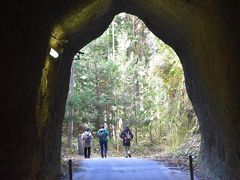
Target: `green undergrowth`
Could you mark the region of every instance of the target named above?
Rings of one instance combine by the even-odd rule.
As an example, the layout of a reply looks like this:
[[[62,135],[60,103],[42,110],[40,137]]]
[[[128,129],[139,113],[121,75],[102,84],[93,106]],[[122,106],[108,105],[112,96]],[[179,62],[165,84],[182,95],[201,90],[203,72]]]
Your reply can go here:
[[[158,156],[163,155],[163,156],[167,155],[180,156],[187,156],[191,154],[194,158],[197,158],[199,154],[200,138],[200,134],[195,134],[197,135],[193,135],[179,144],[175,143],[176,144],[172,144],[169,142],[158,143],[147,141],[140,141],[137,143],[133,141],[131,144],[131,151],[133,155],[134,156],[141,157]],[[71,156],[77,155],[78,154],[77,143],[77,138],[73,138],[72,145],[71,149],[67,147],[67,138],[63,136],[62,141],[62,159],[66,159],[66,157]],[[124,147],[122,146],[122,142],[120,139],[118,142],[118,149],[117,147],[117,143],[111,139],[109,139],[108,142],[108,155],[112,157],[116,156],[124,156]],[[99,139],[94,138],[92,142],[92,157],[96,157],[100,155],[100,146],[98,140]]]

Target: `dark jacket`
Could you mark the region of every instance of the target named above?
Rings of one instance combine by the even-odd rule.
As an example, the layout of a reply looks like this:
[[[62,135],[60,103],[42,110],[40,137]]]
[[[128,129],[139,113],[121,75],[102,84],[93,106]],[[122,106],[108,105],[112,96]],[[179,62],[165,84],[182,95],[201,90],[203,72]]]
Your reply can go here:
[[[120,133],[120,138],[122,138],[123,142],[123,146],[130,146],[130,143],[133,138],[133,134],[130,129],[126,130],[123,130],[121,134]],[[130,139],[127,138],[128,134],[127,136],[128,133],[130,137]]]

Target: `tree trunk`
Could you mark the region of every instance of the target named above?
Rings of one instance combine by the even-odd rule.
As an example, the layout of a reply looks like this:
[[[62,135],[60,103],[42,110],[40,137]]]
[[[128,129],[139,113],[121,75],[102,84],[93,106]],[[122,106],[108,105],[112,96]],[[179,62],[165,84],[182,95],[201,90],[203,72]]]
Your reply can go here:
[[[109,114],[110,109],[109,111],[110,106],[106,105],[105,108],[106,106],[105,112],[106,110],[106,121],[109,134],[109,139],[112,139],[112,131],[110,119],[110,112]]]
[[[127,118],[126,105],[124,103],[123,112],[124,114],[123,119],[123,123],[126,123]]]
[[[112,54],[113,58],[112,56],[114,62],[115,58],[115,32],[114,21],[113,19],[112,26]]]
[[[119,152],[119,148],[120,150],[119,145],[119,130],[118,126],[119,125],[115,126],[115,132],[116,130],[115,134],[116,148],[118,154]]]
[[[70,149],[72,147],[72,143],[73,131],[73,118],[72,120],[73,109],[71,112],[71,118],[69,118],[68,123],[68,136],[67,141],[67,145]]]
[[[104,114],[103,110],[104,112],[102,105],[100,105],[98,106],[99,116],[99,121],[100,125],[99,123],[100,127],[102,125],[104,125]]]
[[[152,123],[150,123],[149,126],[149,134],[151,143],[153,143],[153,139],[152,130]]]
[[[135,125],[135,143],[138,144],[138,129]]]
[[[98,130],[100,126],[104,124],[103,109],[102,105],[98,103],[100,102],[101,91],[99,83],[99,80],[98,67],[96,62],[94,62],[95,74],[95,91],[97,95],[97,103],[96,107],[98,114],[96,118],[95,125],[95,130]]]
[[[70,117],[68,121],[68,134],[67,141],[67,145],[70,149],[72,147],[72,143],[73,131],[73,118],[74,110],[72,106]],[[73,63],[71,68],[70,83],[69,87],[70,91],[70,96],[74,96],[74,63]]]

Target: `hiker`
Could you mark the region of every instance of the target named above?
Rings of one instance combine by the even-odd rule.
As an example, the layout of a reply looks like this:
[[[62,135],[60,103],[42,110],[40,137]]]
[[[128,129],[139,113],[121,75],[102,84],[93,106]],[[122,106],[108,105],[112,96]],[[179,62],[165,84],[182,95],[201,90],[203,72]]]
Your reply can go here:
[[[125,149],[125,156],[126,158],[130,157],[131,159],[131,155],[130,148],[131,140],[133,139],[133,135],[131,131],[127,125],[122,132],[121,131],[120,138],[122,138],[123,142],[123,145]]]
[[[91,144],[93,137],[89,129],[90,128],[85,128],[85,130],[81,137],[82,141],[83,141],[84,153],[84,157],[86,158],[90,158],[91,152]]]
[[[106,129],[105,130],[104,125],[102,125],[98,131],[97,134],[98,139],[99,137],[99,142],[101,150],[101,156],[102,158],[107,157],[107,147],[108,137],[108,133]]]

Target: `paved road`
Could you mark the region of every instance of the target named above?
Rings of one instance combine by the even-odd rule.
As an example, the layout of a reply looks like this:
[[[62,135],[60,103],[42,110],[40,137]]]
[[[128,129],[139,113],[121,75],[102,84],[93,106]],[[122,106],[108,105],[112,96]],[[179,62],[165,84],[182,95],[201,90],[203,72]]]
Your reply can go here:
[[[73,180],[189,180],[190,178],[189,174],[185,172],[162,165],[154,161],[144,159],[130,158],[105,158],[103,159],[97,158],[90,159],[84,160],[82,167],[78,173],[73,174]],[[197,180],[197,178],[194,179]]]

